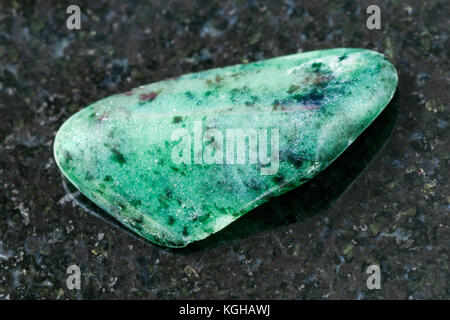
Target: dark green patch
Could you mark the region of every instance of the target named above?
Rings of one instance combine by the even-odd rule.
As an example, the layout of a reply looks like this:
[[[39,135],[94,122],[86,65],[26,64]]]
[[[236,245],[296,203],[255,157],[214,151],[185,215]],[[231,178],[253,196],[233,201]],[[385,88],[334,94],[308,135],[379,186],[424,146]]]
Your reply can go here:
[[[94,179],[94,175],[90,172],[86,172],[85,175],[85,179],[88,181],[92,181]]]
[[[319,104],[323,101],[324,97],[324,95],[323,91],[318,89],[319,88],[313,88],[311,91],[305,94],[298,94],[292,95],[292,99],[296,101],[298,103],[304,103]]]
[[[117,201],[116,204],[118,208],[122,211],[125,211],[126,207],[126,206],[123,202],[119,201]]]
[[[321,67],[322,69],[323,63],[317,62],[315,64],[314,62],[311,66],[314,72],[320,72]]]
[[[66,163],[68,163],[73,160],[73,158],[70,152],[66,150],[65,152],[64,150],[64,159]]]
[[[260,190],[262,187],[262,185],[256,181],[257,180],[253,178],[252,177],[250,181],[245,181],[244,183],[246,187],[251,189],[254,190]]]
[[[255,105],[255,103],[260,99],[256,96],[251,96],[249,101],[246,101],[245,104],[247,106],[251,106]]]
[[[208,214],[205,214],[201,216],[198,218],[199,222],[205,223],[203,222],[205,222],[209,219],[211,218],[211,214],[210,213],[206,213]]]
[[[290,151],[287,155],[288,161],[292,164],[297,168],[300,168],[303,164],[304,161],[303,158],[291,152]]]
[[[120,151],[115,148],[113,149],[111,149],[112,154],[111,156],[111,160],[118,163],[121,166],[127,162],[125,157],[124,156]]]
[[[178,123],[182,122],[183,118],[180,116],[175,116],[174,115],[173,120],[172,122],[174,123]]]
[[[287,90],[288,94],[291,94],[298,90],[300,87],[296,85],[291,85],[288,90],[288,92]]]
[[[140,200],[133,199],[130,203],[133,207],[137,207],[142,205],[142,201]]]
[[[185,93],[186,97],[187,97],[192,100],[196,99],[195,98],[195,96],[189,91],[188,91]]]
[[[141,224],[143,223],[144,219],[142,215],[140,215],[136,218],[133,218],[133,219],[136,223]]]
[[[277,111],[279,106],[280,106],[280,101],[277,99],[275,99],[272,104],[273,108],[272,110],[275,111]]]
[[[280,173],[272,177],[272,180],[276,183],[278,184],[284,181],[285,179],[285,177],[281,174]]]

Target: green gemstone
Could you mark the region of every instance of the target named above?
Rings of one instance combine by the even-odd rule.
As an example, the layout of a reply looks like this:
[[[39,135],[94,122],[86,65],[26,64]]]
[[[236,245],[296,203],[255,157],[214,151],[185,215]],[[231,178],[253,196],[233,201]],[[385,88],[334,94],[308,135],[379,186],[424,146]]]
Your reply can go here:
[[[268,200],[302,184],[320,172],[342,153],[381,112],[393,96],[397,83],[396,69],[380,54],[370,50],[354,49],[331,49],[291,55],[247,64],[209,70],[147,85],[103,99],[81,110],[63,124],[55,139],[54,151],[57,164],[67,178],[87,197],[130,229],[154,243],[170,247],[183,247],[192,242],[203,239],[220,230],[244,214]]]

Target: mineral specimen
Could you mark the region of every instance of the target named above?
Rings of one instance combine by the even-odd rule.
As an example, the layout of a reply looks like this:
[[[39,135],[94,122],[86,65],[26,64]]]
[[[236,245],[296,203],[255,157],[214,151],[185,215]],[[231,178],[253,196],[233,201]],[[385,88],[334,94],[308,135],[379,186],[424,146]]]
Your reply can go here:
[[[279,195],[302,184],[316,175],[338,157],[381,112],[393,96],[397,83],[396,69],[380,54],[369,50],[344,48],[300,53],[241,65],[237,65],[184,75],[177,78],[154,83],[103,99],[81,110],[64,123],[55,137],[54,152],[57,164],[67,178],[87,197],[127,227],[154,243],[170,247],[183,247],[192,242],[203,239],[220,230],[241,216],[274,196]]]

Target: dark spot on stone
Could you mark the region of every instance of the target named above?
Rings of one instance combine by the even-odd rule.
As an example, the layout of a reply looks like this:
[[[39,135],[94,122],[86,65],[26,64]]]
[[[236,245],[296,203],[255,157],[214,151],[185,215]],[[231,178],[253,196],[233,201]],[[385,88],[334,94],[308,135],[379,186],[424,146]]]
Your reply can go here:
[[[174,116],[173,119],[173,123],[178,123],[182,122],[183,118],[180,116]]]
[[[112,177],[110,175],[106,175],[104,179],[103,180],[103,181],[108,182],[109,182],[113,181]]]
[[[280,101],[277,99],[275,99],[272,104],[273,108],[272,110],[275,111],[277,111],[280,104]]]
[[[233,212],[232,215],[233,217],[237,217],[241,215],[241,212],[239,211],[235,211],[237,212]]]
[[[106,119],[107,119],[107,115],[104,114],[102,115],[101,116],[97,118],[97,122],[101,123],[102,122]]]
[[[288,90],[288,92],[287,90],[288,94],[291,94],[299,89],[299,86],[295,85],[291,85]]]
[[[117,202],[117,206],[121,211],[125,211],[126,207],[121,201],[119,201]]]
[[[204,97],[208,97],[213,93],[211,91],[206,91],[204,95],[206,96]]]
[[[225,208],[217,206],[218,205],[213,206],[222,214],[226,214],[227,212],[227,210]],[[204,210],[207,210],[207,207],[204,207]]]
[[[121,166],[126,163],[126,160],[124,156],[120,151],[115,148],[113,149],[111,149],[112,154],[111,159],[112,160],[120,164]]]
[[[320,91],[316,88],[313,88],[309,93],[303,94],[297,94],[292,96],[292,100],[293,99],[298,103],[308,103],[317,105],[318,104],[324,99],[324,95],[322,91]]]
[[[234,88],[229,91],[230,96],[230,100],[234,103],[238,100],[236,96],[240,93],[240,90],[238,88]]]
[[[255,105],[256,101],[258,101],[259,98],[256,96],[251,96],[250,99],[250,101],[245,102],[246,107],[247,106],[251,106]]]
[[[92,181],[94,178],[93,174],[90,172],[86,172],[85,175],[85,179],[88,181]]]
[[[347,55],[343,54],[345,55],[340,56],[338,59],[339,63],[340,62],[346,59],[347,57]]]
[[[130,203],[132,206],[137,207],[142,205],[142,201],[140,200],[133,199]]]
[[[207,221],[209,218],[210,220],[211,215],[210,217],[210,213],[203,215],[198,218],[199,221],[203,223]]]
[[[204,227],[203,230],[205,233],[209,233],[210,234],[214,233],[214,230],[210,227]]]
[[[280,174],[276,174],[278,175],[273,176],[272,180],[276,183],[280,183],[284,181],[284,176]]]
[[[155,100],[159,93],[158,92],[150,91],[152,92],[140,94],[139,98],[141,102],[150,102],[154,100]]]
[[[290,163],[292,163],[296,168],[300,168],[302,166],[303,162],[303,158],[291,152],[290,151],[287,155],[287,157]]]
[[[168,222],[168,225],[172,225],[176,222],[175,221],[174,217],[170,216],[168,218],[167,224]]]
[[[193,100],[194,98],[195,100],[195,96],[189,91],[188,90],[185,94],[188,98]]]
[[[184,226],[183,228],[182,235],[184,236],[188,236],[189,235],[187,226]]]
[[[132,218],[133,220],[133,226],[140,231],[142,231],[143,227],[142,226],[143,220],[143,216],[141,215],[136,218]]]
[[[66,163],[69,162],[73,160],[73,158],[70,152],[66,150],[64,153],[64,158]]]
[[[262,186],[255,180],[257,179],[251,178],[251,180],[247,182],[248,181],[244,182],[245,186],[252,189],[253,190],[260,190]]]
[[[319,72],[321,68],[323,65],[323,63],[317,62],[315,64],[314,62],[311,66],[313,70],[313,71],[318,72]]]

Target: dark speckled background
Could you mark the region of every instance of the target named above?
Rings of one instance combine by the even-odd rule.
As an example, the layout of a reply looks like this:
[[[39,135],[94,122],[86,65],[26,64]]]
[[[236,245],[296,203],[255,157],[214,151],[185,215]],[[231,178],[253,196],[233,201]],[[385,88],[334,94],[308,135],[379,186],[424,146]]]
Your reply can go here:
[[[449,123],[448,1],[287,1],[70,1],[82,9],[82,31],[69,31],[65,26],[67,3],[59,1],[0,1],[0,299],[193,298],[344,299],[449,299]],[[70,115],[98,99],[147,83],[194,71],[252,61],[303,51],[335,47],[360,47],[381,51],[398,67],[399,86],[394,100],[376,122],[326,171],[310,183],[271,201],[210,239],[183,250],[169,251],[140,240],[128,233],[95,217],[69,199],[52,156],[52,144],[57,129]],[[379,264],[382,272],[382,289],[369,291],[366,286],[366,268],[371,264]],[[80,266],[82,273],[82,290],[67,290],[66,269],[72,262]],[[365,9],[371,4],[379,4],[382,16],[381,30],[367,30]]]

